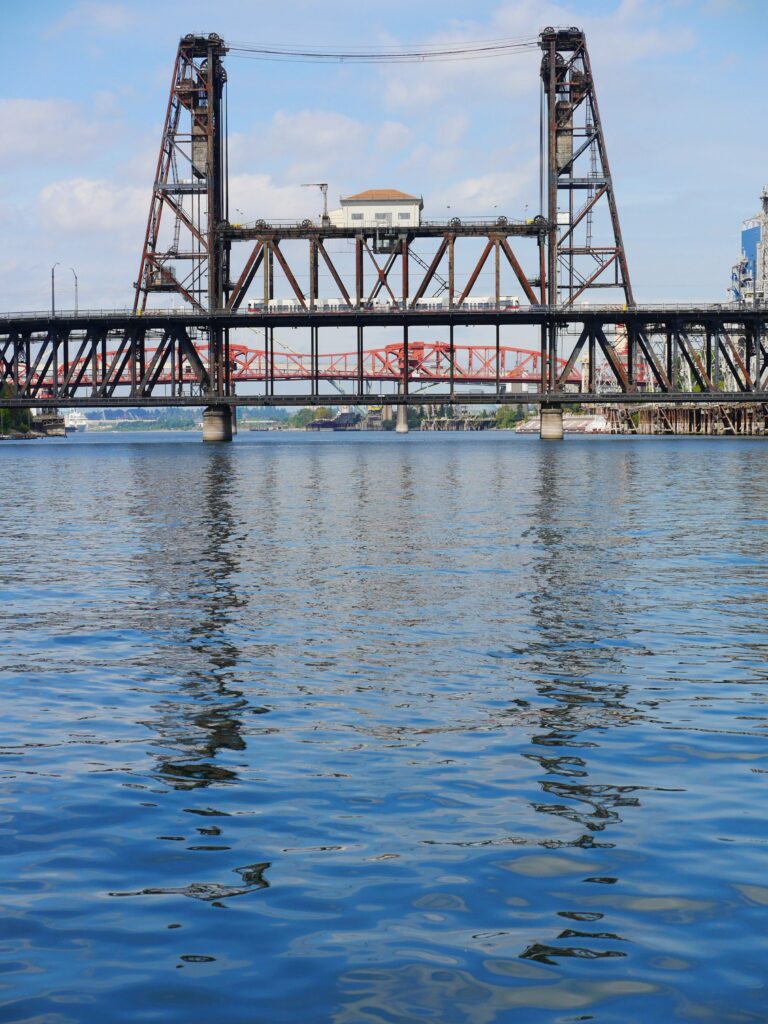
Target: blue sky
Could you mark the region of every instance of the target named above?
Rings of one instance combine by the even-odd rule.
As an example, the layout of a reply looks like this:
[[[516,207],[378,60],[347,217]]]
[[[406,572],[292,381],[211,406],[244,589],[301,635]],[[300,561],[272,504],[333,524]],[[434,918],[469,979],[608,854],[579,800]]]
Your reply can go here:
[[[759,189],[768,182],[768,136],[763,127],[764,85],[761,81],[768,6],[758,0],[633,0],[562,3],[507,0],[464,2],[453,0],[391,0],[386,4],[342,0],[269,2],[97,3],[5,0],[1,19],[7,46],[0,104],[0,171],[3,187],[0,202],[0,307],[7,309],[42,308],[49,302],[50,266],[56,260],[63,305],[76,268],[82,306],[125,305],[136,275],[171,71],[179,36],[189,31],[216,31],[230,41],[345,47],[534,36],[546,24],[583,26],[586,30],[633,282],[638,300],[724,299],[731,266],[738,254],[740,221],[757,210]],[[301,181],[329,181],[331,197],[369,187],[392,186],[424,195],[426,215],[506,213],[513,218],[537,212],[538,53],[489,60],[419,66],[322,66],[228,58],[233,207],[245,216],[312,216],[320,209],[315,192],[300,188]]]

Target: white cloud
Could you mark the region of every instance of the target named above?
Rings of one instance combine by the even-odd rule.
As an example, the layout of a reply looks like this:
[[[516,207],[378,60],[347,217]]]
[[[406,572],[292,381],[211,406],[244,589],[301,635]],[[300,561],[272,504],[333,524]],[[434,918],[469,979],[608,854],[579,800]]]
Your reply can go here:
[[[334,155],[339,148],[348,149],[363,142],[367,133],[365,127],[359,122],[344,114],[332,111],[306,109],[293,113],[278,111],[274,116],[271,131],[271,142],[279,149],[294,152],[299,149],[307,152],[310,157],[316,152],[326,158]]]
[[[466,134],[470,126],[470,119],[466,114],[459,111],[453,111],[442,118],[437,128],[437,138],[440,143],[445,146],[455,146],[459,144]]]
[[[413,137],[413,133],[411,129],[403,123],[395,121],[386,121],[381,126],[378,131],[376,138],[376,146],[390,153],[402,149],[409,144]]]
[[[305,109],[295,112],[277,111],[268,126],[258,125],[249,133],[238,133],[231,136],[229,145],[230,167],[236,173],[249,173],[251,168],[263,166],[267,154],[271,172],[280,172],[285,179],[295,182],[332,180],[334,171],[360,160],[366,149],[371,129],[354,119],[336,111]]]
[[[114,184],[106,181],[77,178],[52,183],[44,187],[39,194],[39,211],[42,228],[72,232],[110,232],[130,229],[138,233],[148,214],[151,190],[145,188]]]
[[[242,211],[244,221],[249,222],[259,218],[270,219],[300,219],[317,216],[319,199],[312,190],[303,188],[299,185],[277,185],[269,174],[238,174],[230,177],[230,214],[233,220],[239,218],[238,210]]]
[[[588,45],[604,66],[622,66],[650,58],[656,58],[678,54],[690,50],[697,44],[697,34],[692,28],[658,24],[662,9],[659,5],[648,0],[622,0],[615,12],[606,17],[589,19],[586,25]]]
[[[436,215],[450,205],[451,215],[472,214],[483,214],[487,216],[515,213],[519,205],[520,198],[531,181],[531,170],[526,168],[514,171],[497,171],[452,182],[444,189],[431,193],[425,203]]]
[[[102,125],[88,117],[82,106],[65,100],[43,99],[0,99],[0,149],[4,161],[26,160],[36,157],[54,158],[58,161],[79,159],[91,152],[104,136]]]

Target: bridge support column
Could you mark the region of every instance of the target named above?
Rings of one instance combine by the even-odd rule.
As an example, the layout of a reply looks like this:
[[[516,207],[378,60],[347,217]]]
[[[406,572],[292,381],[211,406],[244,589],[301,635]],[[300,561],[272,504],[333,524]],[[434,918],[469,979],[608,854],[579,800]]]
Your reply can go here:
[[[232,420],[232,413],[230,407],[226,405],[213,405],[205,408],[203,415],[203,442],[231,442],[233,437]]]
[[[558,404],[542,404],[540,408],[540,439],[549,441],[558,440],[563,440],[563,417],[562,406]]]
[[[397,408],[395,432],[403,434],[408,433],[407,406],[405,405],[398,405]],[[404,393],[404,386],[402,380],[399,385],[398,389],[401,394]]]

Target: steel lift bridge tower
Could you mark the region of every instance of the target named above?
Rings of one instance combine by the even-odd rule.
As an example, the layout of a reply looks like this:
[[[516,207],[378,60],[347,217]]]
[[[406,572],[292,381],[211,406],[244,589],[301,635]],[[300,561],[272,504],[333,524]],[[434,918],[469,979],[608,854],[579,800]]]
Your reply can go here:
[[[451,221],[391,231],[331,227],[327,217],[288,226],[260,220],[251,226],[233,225],[229,219],[225,56],[230,50],[264,56],[270,51],[227,46],[218,35],[182,37],[177,51],[134,301],[135,313],[145,313],[157,294],[169,296],[200,315],[239,311],[247,295],[257,293],[265,312],[274,296],[276,267],[309,327],[312,359],[318,360],[318,334],[322,321],[318,311],[318,269],[322,265],[329,271],[345,308],[354,313],[360,352],[363,330],[377,300],[387,299],[403,330],[403,395],[408,393],[409,376],[408,327],[424,321],[416,305],[438,281],[446,290],[452,348],[453,330],[488,259],[494,256],[497,306],[501,303],[501,267],[510,268],[527,304],[534,307],[570,305],[597,288],[619,289],[624,304],[632,304],[632,294],[585,37],[581,29],[545,29],[537,40],[500,44],[499,51],[542,48],[542,94],[546,112],[541,141],[542,200],[546,191],[546,210],[529,222],[514,222],[502,216],[490,221]],[[229,327],[212,325],[207,329],[211,434],[227,435],[228,406],[215,400],[232,396]],[[557,326],[545,324],[540,332],[544,387],[555,389],[563,365],[558,362]],[[456,245],[466,238],[485,239],[485,245],[466,282],[457,281]],[[354,244],[354,281],[345,282],[324,243],[343,236]],[[289,240],[306,242],[309,276],[308,295],[298,286],[300,276],[280,245]],[[577,350],[589,343],[594,366],[596,344],[617,367],[619,362],[604,334],[584,331]],[[513,245],[528,238],[539,247],[533,273],[525,271]],[[231,272],[234,242],[247,242],[251,248],[234,281]],[[421,258],[413,244],[425,237],[437,238],[437,251],[429,263]],[[592,240],[604,206],[609,226],[608,244]],[[423,272],[414,289],[409,275],[414,266]],[[266,323],[268,346],[275,327]],[[179,362],[189,357],[189,350],[177,352]],[[392,284],[399,263],[400,283]]]

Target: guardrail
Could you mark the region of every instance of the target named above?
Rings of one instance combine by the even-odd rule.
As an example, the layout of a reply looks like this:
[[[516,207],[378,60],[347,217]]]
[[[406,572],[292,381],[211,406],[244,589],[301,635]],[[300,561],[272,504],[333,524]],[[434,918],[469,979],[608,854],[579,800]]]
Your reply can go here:
[[[318,308],[311,311],[295,302],[285,302],[290,309],[269,308],[266,312],[277,315],[282,313],[311,312],[315,315],[334,315],[347,312],[356,313],[361,312],[426,314],[452,312],[490,313],[503,312],[530,312],[583,315],[621,312],[640,313],[674,312],[687,313],[695,312],[755,313],[768,314],[768,304],[756,305],[696,302],[686,303],[648,303],[629,306],[621,304],[607,304],[595,305],[580,303],[570,306],[522,305],[513,308],[507,305],[473,308],[468,304],[432,308],[408,307],[384,305],[372,306],[343,306],[325,310]],[[265,311],[261,308],[256,312],[220,310],[212,314],[177,308],[156,308],[136,314],[131,307],[69,310],[57,310],[52,314],[50,310],[0,312],[0,320],[37,319],[83,319],[91,317],[112,317],[151,316],[207,319],[209,315],[246,320]]]
[[[495,217],[463,217],[457,216],[445,219],[423,219],[418,223],[389,223],[370,221],[357,223],[351,226],[354,230],[374,228],[385,232],[389,230],[411,230],[415,228],[486,227],[525,226],[541,225],[542,221],[533,218],[519,219],[502,216]],[[350,225],[326,224],[312,218],[304,218],[300,220],[291,220],[258,218],[253,221],[228,222],[227,226],[234,229],[259,230],[270,227],[299,229],[309,227],[321,229],[330,228],[350,230]]]

